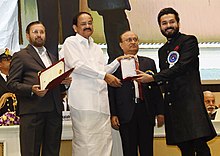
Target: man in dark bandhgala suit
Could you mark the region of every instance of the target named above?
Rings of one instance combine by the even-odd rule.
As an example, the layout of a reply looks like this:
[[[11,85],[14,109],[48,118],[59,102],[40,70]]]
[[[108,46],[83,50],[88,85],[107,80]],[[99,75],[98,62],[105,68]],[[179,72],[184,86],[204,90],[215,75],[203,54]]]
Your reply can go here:
[[[172,8],[163,8],[158,15],[158,23],[162,34],[166,37],[167,41],[158,51],[160,72],[153,75],[150,75],[141,71],[139,77],[137,80],[143,83],[155,82],[159,85],[163,86],[165,93],[165,121],[166,141],[168,145],[177,145],[181,151],[182,156],[211,156],[211,152],[207,142],[215,137],[216,133],[206,110],[204,103],[204,99],[201,84],[199,69],[199,50],[197,38],[192,35],[187,35],[179,32],[180,24],[179,14]]]

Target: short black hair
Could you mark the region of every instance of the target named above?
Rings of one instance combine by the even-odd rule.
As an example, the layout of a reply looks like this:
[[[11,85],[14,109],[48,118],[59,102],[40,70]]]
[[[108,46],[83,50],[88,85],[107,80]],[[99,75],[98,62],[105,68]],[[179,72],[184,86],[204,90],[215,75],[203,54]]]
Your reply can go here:
[[[34,21],[30,23],[29,23],[27,27],[26,28],[26,33],[29,34],[30,34],[30,30],[31,26],[35,25],[36,24],[42,24],[44,26],[42,22],[40,21]]]
[[[175,18],[178,24],[180,20],[179,15],[177,12],[177,11],[170,7],[167,8],[165,8],[160,11],[157,18],[159,26],[160,24],[160,20],[161,16],[168,14],[174,14],[175,16]]]
[[[92,15],[90,13],[86,12],[80,12],[75,16],[73,18],[72,24],[77,26],[78,22],[79,15],[80,17],[82,14],[86,14],[90,16],[92,19],[93,21]]]
[[[122,43],[122,36],[127,32],[131,31],[132,30],[127,30],[125,31],[119,35],[119,42]]]

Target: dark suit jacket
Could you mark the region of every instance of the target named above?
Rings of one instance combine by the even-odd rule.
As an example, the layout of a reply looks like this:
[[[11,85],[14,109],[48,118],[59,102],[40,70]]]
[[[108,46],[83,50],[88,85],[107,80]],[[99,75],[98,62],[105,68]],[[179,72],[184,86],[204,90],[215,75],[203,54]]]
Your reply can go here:
[[[7,97],[6,103],[5,101],[4,107],[0,109],[0,116],[1,116],[5,113],[9,111],[14,111],[13,102],[12,98],[10,96],[8,99]],[[2,76],[0,74],[0,98],[3,94],[8,93],[10,92],[6,85],[6,82]]]
[[[125,9],[130,10],[131,8],[129,1],[130,0],[88,0],[88,4],[90,9],[96,11],[110,10],[117,9],[123,9],[123,10]]]
[[[122,81],[122,87],[119,88],[109,87],[109,94],[110,106],[111,116],[118,116],[120,123],[125,123],[129,122],[132,117],[135,107],[135,90],[133,81]],[[163,100],[162,95],[160,89],[156,84],[157,83],[149,83],[147,84],[142,84],[142,88],[147,114],[151,120],[154,125],[155,121],[155,115],[162,114],[163,114]],[[144,71],[150,70],[156,73],[156,67],[154,62],[152,59],[145,57],[138,57],[140,70],[146,72]],[[122,79],[121,68],[117,68],[119,69],[113,74],[120,79]]]
[[[55,108],[59,114],[61,114],[62,106],[61,94],[60,90],[60,86],[48,91],[48,92],[44,97],[40,97],[34,94],[33,95],[31,94],[33,85],[39,84],[38,76],[38,72],[46,68],[43,63],[39,56],[35,50],[30,44],[26,48],[14,54],[12,59],[10,68],[9,73],[8,81],[7,85],[10,90],[16,94],[18,102],[19,110],[19,114],[26,114],[42,112],[48,112],[53,111]],[[51,58],[52,63],[56,62],[58,60],[53,55],[49,54],[50,60]]]
[[[178,33],[171,41],[167,42],[164,46],[159,49],[159,56],[160,72],[154,75],[155,81],[159,84],[164,84],[165,94],[165,123],[167,144],[174,144],[200,138],[205,137],[209,140],[213,138],[216,134],[213,126],[210,120],[208,115],[204,104],[203,93],[201,87],[201,82],[199,70],[199,49],[197,40],[195,36]],[[169,68],[169,64],[167,61],[168,53],[175,50],[179,54],[179,58],[175,65]]]

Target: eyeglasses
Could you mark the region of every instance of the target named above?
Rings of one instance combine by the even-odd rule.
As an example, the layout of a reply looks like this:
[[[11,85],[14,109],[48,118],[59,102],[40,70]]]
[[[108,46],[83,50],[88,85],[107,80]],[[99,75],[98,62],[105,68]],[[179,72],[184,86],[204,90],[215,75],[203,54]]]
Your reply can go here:
[[[41,34],[45,34],[45,31],[43,30],[33,30],[32,33],[34,33],[36,36],[39,32]]]
[[[130,43],[133,41],[136,42],[138,42],[138,38],[136,37],[132,37],[134,38],[129,38],[123,41],[124,43],[124,41]]]

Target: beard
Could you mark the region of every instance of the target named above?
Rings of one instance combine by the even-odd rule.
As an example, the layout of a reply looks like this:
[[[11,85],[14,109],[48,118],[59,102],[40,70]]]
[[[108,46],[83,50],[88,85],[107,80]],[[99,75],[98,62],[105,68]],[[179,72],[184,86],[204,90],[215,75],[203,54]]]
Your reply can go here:
[[[177,35],[179,31],[179,27],[173,28],[175,27],[170,27],[164,30],[161,30],[161,33],[167,38],[174,38],[172,37],[176,36],[176,33]]]
[[[46,40],[39,37],[34,39],[30,38],[30,42],[33,46],[38,47],[43,47],[45,43]]]

